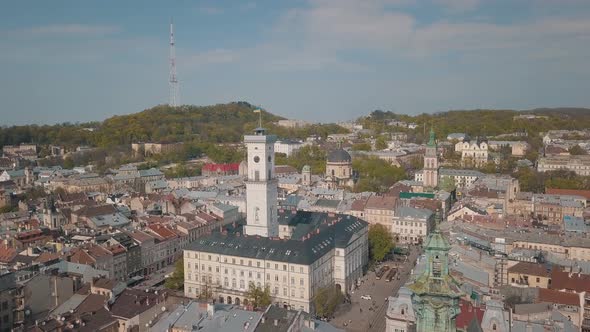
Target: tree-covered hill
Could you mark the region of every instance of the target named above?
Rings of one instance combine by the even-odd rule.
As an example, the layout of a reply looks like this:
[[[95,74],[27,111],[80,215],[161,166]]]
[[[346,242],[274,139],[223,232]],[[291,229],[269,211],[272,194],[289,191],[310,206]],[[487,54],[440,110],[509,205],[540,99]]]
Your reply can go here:
[[[156,142],[194,142],[221,143],[240,142],[244,133],[248,132],[258,126],[259,114],[252,112],[256,107],[246,102],[232,102],[232,103],[209,106],[184,106],[173,108],[166,105],[160,105],[137,113],[111,117],[102,122],[97,122],[77,124],[68,123],[53,125],[31,125],[4,127],[0,127],[0,146],[16,144],[23,142],[31,142],[41,145],[55,144],[73,148],[80,145],[86,145],[98,147],[107,147],[127,145],[133,142],[147,141]],[[271,124],[284,118],[262,111],[262,124],[280,137],[299,138],[304,138],[312,134],[324,136],[330,133],[340,133],[347,131],[343,128],[333,124],[313,125],[302,128],[284,128]]]
[[[378,132],[398,131],[402,130],[415,133],[417,141],[424,140],[424,133],[428,134],[428,130],[432,125],[439,137],[445,137],[450,133],[456,132],[467,133],[472,136],[491,136],[503,134],[509,134],[526,131],[531,136],[536,136],[541,132],[556,129],[583,129],[590,128],[590,109],[580,108],[549,108],[524,111],[506,110],[455,110],[431,114],[422,114],[414,116],[399,114],[388,111],[374,111],[370,115],[359,120],[365,127]],[[397,127],[388,126],[387,122],[391,119],[418,124],[418,130],[409,130]],[[535,119],[518,118],[517,115],[533,114],[547,117]]]

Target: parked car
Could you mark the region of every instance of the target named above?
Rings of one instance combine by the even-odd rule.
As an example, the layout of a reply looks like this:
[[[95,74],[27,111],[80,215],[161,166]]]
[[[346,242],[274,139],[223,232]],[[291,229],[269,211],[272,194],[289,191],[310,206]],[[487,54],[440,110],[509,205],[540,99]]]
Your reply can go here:
[[[370,295],[363,295],[362,294],[361,299],[367,300],[371,300],[372,299]]]

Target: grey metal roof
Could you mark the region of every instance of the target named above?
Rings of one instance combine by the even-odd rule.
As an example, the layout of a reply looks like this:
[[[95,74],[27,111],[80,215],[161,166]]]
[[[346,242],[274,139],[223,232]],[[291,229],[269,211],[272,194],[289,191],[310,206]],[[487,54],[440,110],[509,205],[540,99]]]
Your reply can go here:
[[[297,219],[296,226],[291,239],[273,239],[256,236],[245,236],[241,234],[243,229],[240,225],[234,229],[230,229],[224,234],[216,232],[195,241],[185,249],[190,250],[257,259],[261,259],[307,265],[311,264],[334,248],[346,246],[353,234],[367,227],[367,223],[355,217],[323,213],[315,213],[299,211],[294,215],[301,214]]]
[[[395,213],[396,217],[407,218],[411,218],[425,220],[429,219],[433,214],[434,213],[430,210],[426,209],[409,207],[404,206],[399,208],[395,211]]]
[[[339,148],[330,152],[327,157],[327,161],[330,162],[348,162],[352,161],[350,154],[343,149]]]

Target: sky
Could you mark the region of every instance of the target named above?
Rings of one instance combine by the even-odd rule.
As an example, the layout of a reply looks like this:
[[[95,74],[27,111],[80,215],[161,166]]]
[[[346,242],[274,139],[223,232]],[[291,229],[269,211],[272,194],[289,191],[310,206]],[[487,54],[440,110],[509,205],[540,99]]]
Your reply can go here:
[[[354,119],[377,109],[409,114],[438,112],[453,109],[529,109],[539,107],[590,107],[590,0],[308,0],[126,1],[0,0],[0,125],[100,121],[111,116],[137,112],[169,101],[169,23],[174,19],[180,102],[184,104],[207,105],[245,100],[280,116],[318,122],[331,122]]]

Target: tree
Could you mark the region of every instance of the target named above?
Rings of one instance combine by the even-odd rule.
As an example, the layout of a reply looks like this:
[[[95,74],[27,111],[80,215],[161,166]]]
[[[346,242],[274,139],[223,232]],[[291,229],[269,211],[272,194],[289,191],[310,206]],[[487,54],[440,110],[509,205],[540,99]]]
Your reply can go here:
[[[359,180],[355,187],[356,192],[372,191],[377,192],[382,192],[388,190],[392,185],[400,180],[407,178],[407,174],[403,168],[395,166],[384,160],[374,157],[358,157],[353,160],[353,169],[359,173]]]
[[[588,154],[587,151],[582,148],[578,145],[577,144],[569,148],[569,150],[568,150],[571,155],[584,155]]]
[[[73,159],[70,157],[66,157],[64,160],[63,164],[64,168],[69,169],[73,169],[75,166]]]
[[[342,302],[343,298],[342,292],[334,285],[330,285],[330,286],[319,288],[313,300],[314,301],[315,311],[316,315],[322,317],[331,317],[334,313],[337,306]]]
[[[375,149],[378,150],[383,150],[387,148],[388,146],[386,137],[382,136],[379,136],[376,140],[375,145]]]
[[[175,269],[173,273],[170,277],[166,279],[165,283],[165,287],[169,289],[178,290],[179,290],[183,289],[184,285],[184,263],[183,258],[180,258],[175,264]]]
[[[441,189],[448,192],[451,192],[456,189],[456,185],[454,180],[452,177],[445,175],[440,178],[439,187]]]
[[[255,285],[253,281],[249,283],[249,288],[247,293],[247,297],[254,308],[259,308],[266,307],[271,304],[272,300],[271,299],[270,288],[269,284],[265,284],[264,288]]]
[[[392,235],[384,225],[378,224],[374,224],[370,226],[368,236],[369,246],[369,250],[370,256],[373,261],[380,261],[384,259],[387,254],[389,254],[394,247],[394,241]]]
[[[363,143],[356,143],[352,145],[351,149],[354,151],[371,151],[371,146],[370,144],[366,142],[361,142]]]

